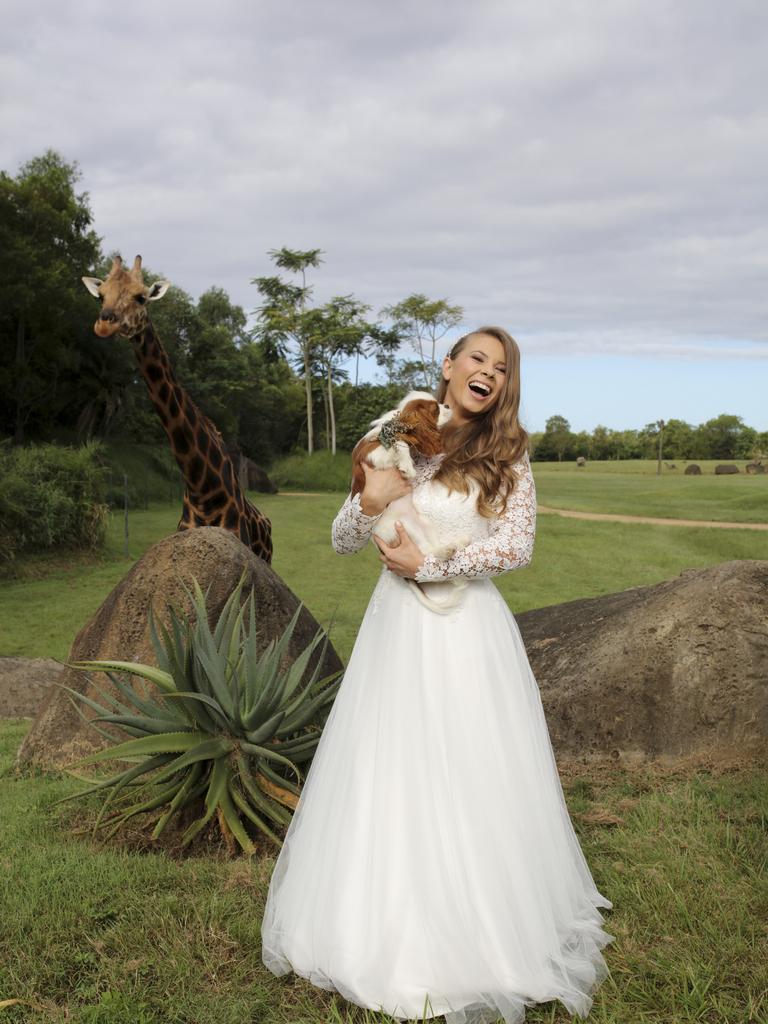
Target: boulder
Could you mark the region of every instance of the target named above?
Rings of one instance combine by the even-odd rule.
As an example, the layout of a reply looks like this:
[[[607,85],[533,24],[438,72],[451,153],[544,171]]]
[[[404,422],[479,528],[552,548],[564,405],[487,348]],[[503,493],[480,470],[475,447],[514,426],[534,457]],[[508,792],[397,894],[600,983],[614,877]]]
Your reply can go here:
[[[266,471],[245,455],[244,455],[236,442],[225,442],[225,450],[229,456],[236,471],[239,485],[242,490],[254,490],[261,493],[268,493],[273,494],[278,492],[277,486],[270,480]]]
[[[701,475],[702,471],[699,465],[694,463],[690,463],[686,468],[683,475]]]
[[[44,700],[50,693],[53,683],[58,681],[62,668],[61,663],[49,658],[0,657],[0,718],[33,717]]]
[[[746,756],[761,760],[768,758],[768,560],[728,561],[709,568],[685,570],[678,577],[656,584],[525,612],[516,617],[542,697],[554,749],[560,757],[584,760],[607,758],[628,762],[696,755]]]
[[[715,475],[730,475],[740,473],[739,468],[734,464],[719,464],[714,468]]]
[[[148,610],[151,603],[157,621],[167,621],[167,606],[169,602],[189,614],[192,608],[181,583],[191,588],[192,576],[196,577],[205,593],[209,585],[208,608],[211,625],[216,621],[223,606],[245,570],[244,597],[254,588],[259,651],[286,627],[301,602],[272,569],[229,532],[216,526],[176,533],[155,544],[129,571],[75,638],[68,661],[111,659],[157,664],[149,633]],[[17,754],[17,766],[61,767],[104,745],[104,740],[78,713],[69,694],[56,685],[39,711]],[[101,673],[91,675],[69,667],[63,670],[58,681],[99,701],[94,683],[101,689],[112,690],[108,678]],[[294,632],[289,654],[292,659],[307,646],[319,627],[307,608],[303,609]],[[321,675],[328,675],[344,667],[332,646],[328,643]],[[318,657],[317,651],[307,671],[311,672]]]
[[[247,457],[243,457],[245,468],[247,475],[247,489],[259,492],[273,494],[278,492],[278,488],[270,479],[264,469],[263,469]]]

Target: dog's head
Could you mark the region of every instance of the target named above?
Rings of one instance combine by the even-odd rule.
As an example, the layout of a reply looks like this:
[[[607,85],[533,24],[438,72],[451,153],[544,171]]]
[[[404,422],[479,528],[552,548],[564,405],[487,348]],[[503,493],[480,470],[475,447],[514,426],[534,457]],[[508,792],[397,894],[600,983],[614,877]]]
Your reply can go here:
[[[451,410],[426,392],[410,392],[399,405],[395,421],[397,425],[396,432],[397,439],[404,441],[413,449],[426,456],[434,456],[443,450],[442,437],[439,429],[451,418]]]

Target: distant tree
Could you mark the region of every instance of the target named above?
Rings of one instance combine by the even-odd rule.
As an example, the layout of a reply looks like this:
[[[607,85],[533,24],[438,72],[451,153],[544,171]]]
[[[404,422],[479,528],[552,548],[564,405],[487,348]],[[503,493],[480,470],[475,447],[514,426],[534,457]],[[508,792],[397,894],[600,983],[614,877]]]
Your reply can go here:
[[[601,460],[609,459],[616,456],[616,443],[613,436],[613,431],[609,428],[603,425],[597,425],[592,432],[591,436],[587,444],[588,453],[590,459]]]
[[[84,335],[92,322],[92,305],[79,279],[100,260],[99,238],[91,228],[92,216],[87,193],[75,191],[81,176],[77,163],[67,163],[57,152],[50,150],[24,164],[14,178],[0,171],[0,432],[11,434],[16,445],[24,442],[31,421],[39,432],[50,429],[58,411],[72,401],[72,394],[62,394],[62,376],[77,363],[76,340]]]
[[[581,455],[586,456],[588,455],[592,441],[592,436],[586,431],[579,431],[581,432],[571,434],[564,450],[564,456],[570,458],[575,458]]]
[[[415,293],[400,302],[382,309],[381,315],[392,321],[393,328],[402,339],[410,344],[417,353],[423,377],[421,386],[430,390],[435,390],[439,382],[440,367],[436,352],[437,344],[447,332],[462,322],[464,311],[461,306],[451,305],[447,299],[429,300],[425,294]]]
[[[694,428],[686,422],[680,419],[673,418],[666,421],[664,436],[664,449],[669,459],[688,460],[695,456],[696,441]]]
[[[756,431],[744,424],[741,416],[722,414],[699,425],[696,432],[702,454],[698,457],[718,459],[748,458],[757,436]]]
[[[398,362],[397,354],[404,340],[394,327],[386,327],[380,324],[374,324],[370,336],[366,345],[360,354],[374,355],[377,365],[385,370],[388,383],[392,382],[394,370]],[[355,384],[358,384],[357,368],[356,364]]]
[[[343,384],[338,388],[339,411],[337,425],[338,446],[343,450],[351,451],[355,444],[368,430],[371,422],[388,410],[395,407],[402,396],[403,392],[397,385],[385,384],[362,383],[355,387],[350,384]]]
[[[561,462],[572,443],[573,437],[568,420],[564,417],[559,415],[555,415],[546,420],[544,434],[537,448],[537,456],[540,460],[547,461],[556,459]]]
[[[317,268],[322,261],[320,248],[303,251],[284,248],[269,250],[268,254],[277,267],[301,276],[301,285],[295,285],[276,276],[256,277],[250,282],[256,285],[265,302],[257,309],[258,321],[256,332],[260,340],[276,354],[285,354],[287,344],[292,342],[297,348],[302,360],[306,402],[307,442],[308,453],[312,454],[314,447],[312,378],[312,343],[306,313],[306,303],[313,290],[306,284],[306,272],[309,267]]]
[[[403,395],[412,390],[424,390],[423,368],[421,362],[414,360],[396,359],[388,369],[388,378],[387,383],[400,390]],[[427,390],[434,392],[433,387]]]
[[[377,329],[364,318],[370,307],[349,295],[335,297],[321,307],[306,311],[305,327],[310,349],[319,366],[323,399],[326,412],[326,434],[331,452],[336,453],[336,422],[333,391],[334,383],[347,378],[347,371],[342,369],[341,363],[359,353],[374,336]]]

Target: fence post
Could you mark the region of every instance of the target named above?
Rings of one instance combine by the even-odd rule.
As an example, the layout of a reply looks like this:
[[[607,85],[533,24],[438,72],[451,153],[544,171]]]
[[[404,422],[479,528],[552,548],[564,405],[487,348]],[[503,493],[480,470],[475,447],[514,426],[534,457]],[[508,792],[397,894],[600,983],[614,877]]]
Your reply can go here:
[[[124,471],[124,553],[125,557],[129,557],[129,534],[128,511],[128,475]]]

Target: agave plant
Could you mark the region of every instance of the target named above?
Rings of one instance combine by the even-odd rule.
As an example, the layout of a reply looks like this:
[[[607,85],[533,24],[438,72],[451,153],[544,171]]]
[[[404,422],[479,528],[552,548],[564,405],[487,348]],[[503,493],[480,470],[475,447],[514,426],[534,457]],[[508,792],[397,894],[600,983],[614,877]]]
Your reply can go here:
[[[76,762],[73,767],[103,761],[126,761],[130,767],[64,799],[68,800],[105,790],[106,796],[93,828],[108,827],[110,836],[128,819],[143,812],[158,812],[151,838],[158,838],[176,813],[204,803],[203,814],[184,831],[181,844],[186,846],[217,813],[222,832],[231,844],[233,837],[247,855],[255,851],[252,835],[254,826],[280,846],[282,841],[270,825],[288,825],[300,794],[303,775],[300,766],[312,760],[326,717],[340,685],[339,672],[318,679],[328,637],[320,629],[306,648],[286,667],[286,655],[302,606],[298,608],[285,631],[258,654],[253,591],[241,606],[244,575],[229,597],[213,630],[208,625],[206,598],[197,580],[193,580],[194,594],[184,587],[194,607],[194,622],[169,604],[169,628],[156,624],[150,608],[149,623],[158,666],[119,661],[81,661],[69,663],[77,669],[105,672],[119,696],[96,689],[104,704],[66,686],[69,693],[98,713],[88,720],[112,745]],[[116,726],[133,738],[115,744],[115,737],[96,722]],[[311,658],[322,640],[323,646],[308,682],[300,688]],[[155,690],[144,685],[141,692],[131,684],[130,676],[153,683]]]

